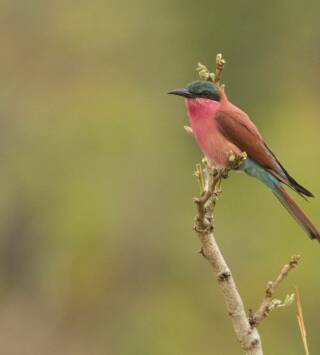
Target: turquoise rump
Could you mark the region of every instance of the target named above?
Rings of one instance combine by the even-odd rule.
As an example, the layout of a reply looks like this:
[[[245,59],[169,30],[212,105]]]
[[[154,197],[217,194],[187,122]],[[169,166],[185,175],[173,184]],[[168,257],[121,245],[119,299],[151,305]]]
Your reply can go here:
[[[276,178],[269,172],[251,159],[247,158],[241,165],[239,169],[244,171],[245,172],[249,175],[256,178],[266,185],[267,186],[274,192],[276,192],[276,187],[282,186],[281,185],[281,184],[277,178]]]

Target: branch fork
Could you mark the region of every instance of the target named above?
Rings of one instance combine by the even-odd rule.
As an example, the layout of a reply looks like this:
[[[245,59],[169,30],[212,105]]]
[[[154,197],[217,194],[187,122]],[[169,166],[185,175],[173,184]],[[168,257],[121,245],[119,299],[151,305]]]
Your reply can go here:
[[[300,255],[293,255],[288,263],[284,265],[278,276],[274,282],[270,281],[268,283],[265,291],[265,295],[262,302],[260,306],[256,312],[250,316],[249,320],[251,325],[257,327],[265,317],[269,316],[270,312],[276,308],[284,307],[292,303],[294,299],[294,294],[288,295],[283,303],[277,299],[273,299],[274,294],[279,286],[284,280],[288,276],[289,272],[295,268],[298,264],[300,260]]]
[[[230,167],[226,169],[218,169],[210,164],[205,158],[201,164],[197,164],[195,174],[198,180],[200,188],[200,196],[193,199],[197,209],[194,226],[196,232],[201,243],[201,249],[199,253],[209,262],[213,269],[219,285],[223,293],[229,315],[231,319],[235,333],[242,348],[249,355],[263,355],[261,342],[257,327],[270,313],[274,309],[287,306],[293,302],[293,295],[287,296],[284,302],[273,298],[276,291],[279,286],[284,280],[288,276],[289,272],[297,266],[300,259],[299,255],[292,256],[288,264],[284,265],[275,281],[269,281],[265,291],[265,296],[260,306],[256,312],[249,311],[247,316],[244,305],[230,270],[219,248],[214,236],[214,217],[213,212],[219,197],[222,192],[221,185],[222,179],[226,178],[231,170],[238,169],[246,158],[246,154],[237,156],[230,154],[229,159],[230,163]]]

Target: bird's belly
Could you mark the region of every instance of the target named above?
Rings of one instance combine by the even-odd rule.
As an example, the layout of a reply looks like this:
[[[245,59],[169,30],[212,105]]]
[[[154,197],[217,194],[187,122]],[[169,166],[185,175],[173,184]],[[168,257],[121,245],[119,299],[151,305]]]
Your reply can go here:
[[[191,124],[194,136],[199,146],[207,159],[213,162],[216,166],[221,167],[227,167],[229,164],[229,157],[232,153],[237,155],[241,153],[240,149],[230,142],[219,132],[212,119],[210,123],[202,122],[201,125],[197,124]]]

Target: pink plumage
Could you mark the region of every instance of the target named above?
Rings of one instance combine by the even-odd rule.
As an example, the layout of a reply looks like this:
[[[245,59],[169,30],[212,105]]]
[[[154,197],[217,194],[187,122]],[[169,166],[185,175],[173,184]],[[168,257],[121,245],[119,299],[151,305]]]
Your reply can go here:
[[[243,152],[247,153],[248,157],[241,168],[250,175],[255,177],[269,187],[283,205],[305,230],[312,239],[320,240],[320,232],[311,221],[286,192],[280,184],[286,184],[302,196],[312,197],[314,195],[292,178],[264,141],[258,130],[247,114],[228,101],[224,91],[213,84],[205,81],[197,81],[189,84],[186,88],[175,90],[169,93],[185,97],[188,115],[193,134],[204,155],[218,167],[228,167],[229,159],[231,153],[238,155]]]
[[[219,102],[208,99],[199,98],[195,99],[190,99],[186,98],[186,103],[189,120],[195,139],[206,157],[216,165],[221,167],[225,167],[228,165],[229,153],[233,152],[237,154],[241,153],[240,149],[224,137],[218,129],[218,124],[215,118],[216,113],[222,108],[226,108],[228,105],[227,99]]]

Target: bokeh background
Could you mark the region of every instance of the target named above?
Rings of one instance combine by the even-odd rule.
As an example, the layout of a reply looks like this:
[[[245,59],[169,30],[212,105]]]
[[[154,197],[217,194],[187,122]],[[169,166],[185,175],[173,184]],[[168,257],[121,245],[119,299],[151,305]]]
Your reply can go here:
[[[193,231],[194,208],[191,198],[199,191],[192,172],[201,155],[194,141],[183,130],[186,120],[184,104],[180,98],[166,96],[166,92],[197,78],[195,67],[198,60],[213,68],[216,52],[222,52],[228,61],[223,78],[230,99],[248,112],[290,173],[320,197],[319,145],[320,38],[319,1],[200,1],[173,0],[153,1],[126,1],[108,0],[76,1],[2,0],[1,4],[0,107],[1,118],[0,229],[0,333],[1,355],[75,354],[140,355],[184,354],[219,355],[240,353],[221,295],[208,265],[197,253],[199,243]],[[260,303],[266,282],[275,277],[283,264],[295,253],[303,255],[301,265],[292,273],[277,295],[281,298],[298,286],[301,292],[311,354],[319,354],[320,300],[319,266],[320,256],[319,245],[309,240],[267,189],[249,177],[234,173],[224,184],[224,193],[216,210],[216,236],[233,272],[247,308],[256,308]],[[292,307],[276,311],[260,328],[266,354],[303,354],[296,318],[296,309]],[[296,197],[310,216],[320,225],[320,198],[308,203]]]

